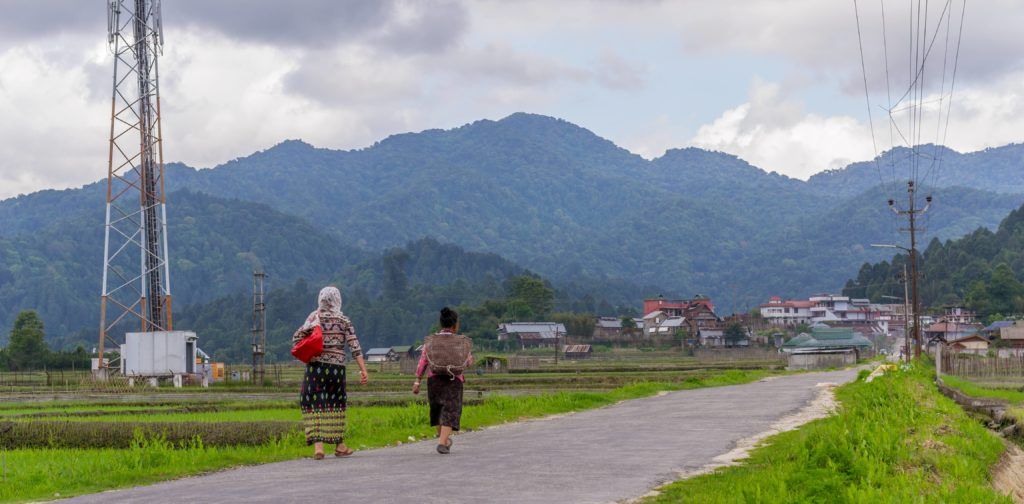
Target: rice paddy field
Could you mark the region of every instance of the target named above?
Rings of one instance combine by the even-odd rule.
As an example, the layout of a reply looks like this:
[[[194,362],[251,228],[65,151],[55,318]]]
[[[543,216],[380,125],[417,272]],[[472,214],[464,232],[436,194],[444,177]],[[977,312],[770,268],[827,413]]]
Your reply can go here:
[[[242,465],[271,462],[311,455],[301,435],[297,395],[303,367],[289,366],[278,369],[268,387],[230,381],[206,388],[128,387],[124,384],[95,384],[85,377],[77,381],[38,380],[0,388],[0,502],[38,501],[142,484]],[[545,362],[529,372],[470,375],[467,380],[463,428],[474,429],[516,420],[594,408],[663,391],[746,383],[780,372],[778,362],[726,362],[704,363],[676,356],[658,354],[582,362]],[[356,450],[399,444],[434,436],[428,425],[425,397],[410,394],[412,376],[400,374],[393,367],[370,366],[370,383],[364,387],[350,380],[347,443]]]

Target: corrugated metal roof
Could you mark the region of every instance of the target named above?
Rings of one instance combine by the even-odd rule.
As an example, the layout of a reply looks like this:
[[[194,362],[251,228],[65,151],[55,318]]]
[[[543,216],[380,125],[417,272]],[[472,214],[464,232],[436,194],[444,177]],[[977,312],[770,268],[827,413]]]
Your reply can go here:
[[[591,345],[587,344],[578,344],[574,345],[567,345],[563,348],[564,353],[591,353],[592,349]]]
[[[851,330],[846,330],[844,334],[839,331],[830,331],[826,334],[820,334],[816,331],[812,334],[803,333],[781,345],[785,348],[798,348],[802,349],[815,348],[865,348],[873,345],[870,340]]]
[[[511,323],[503,323],[499,325],[499,329],[507,333],[544,333],[556,331],[563,334],[566,332],[565,324],[549,322],[513,322]]]
[[[992,331],[1006,327],[1010,327],[1014,325],[1015,321],[1005,320],[1007,321],[997,321],[988,326],[983,329],[986,331]]]
[[[372,348],[364,353],[366,355],[386,355],[393,350],[389,347],[385,348]]]

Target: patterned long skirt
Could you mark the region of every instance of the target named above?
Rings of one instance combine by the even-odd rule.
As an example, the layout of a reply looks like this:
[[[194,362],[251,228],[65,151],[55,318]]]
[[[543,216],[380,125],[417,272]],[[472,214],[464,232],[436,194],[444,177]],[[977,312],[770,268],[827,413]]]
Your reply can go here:
[[[459,431],[463,402],[463,392],[464,386],[463,382],[457,379],[445,376],[433,376],[428,378],[428,399],[430,414],[430,426],[449,426],[455,431]]]
[[[300,404],[303,416],[305,436],[308,445],[318,442],[333,444],[342,443],[345,426],[345,412],[347,403],[345,366],[313,362],[307,365],[300,395]]]

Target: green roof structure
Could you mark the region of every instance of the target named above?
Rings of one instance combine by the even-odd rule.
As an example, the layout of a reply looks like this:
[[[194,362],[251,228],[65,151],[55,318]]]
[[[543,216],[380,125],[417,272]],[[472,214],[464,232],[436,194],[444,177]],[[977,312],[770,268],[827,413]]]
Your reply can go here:
[[[782,349],[792,351],[835,350],[849,348],[857,349],[873,347],[873,343],[860,333],[848,328],[821,328],[815,327],[810,334],[802,333],[784,344]]]

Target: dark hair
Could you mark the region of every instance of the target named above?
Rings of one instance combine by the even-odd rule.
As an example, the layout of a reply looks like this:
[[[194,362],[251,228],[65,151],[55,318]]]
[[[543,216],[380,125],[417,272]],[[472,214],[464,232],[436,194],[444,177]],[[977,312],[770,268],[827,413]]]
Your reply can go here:
[[[448,307],[441,308],[439,323],[442,328],[454,328],[458,321],[458,316],[457,312],[453,310]]]

